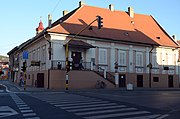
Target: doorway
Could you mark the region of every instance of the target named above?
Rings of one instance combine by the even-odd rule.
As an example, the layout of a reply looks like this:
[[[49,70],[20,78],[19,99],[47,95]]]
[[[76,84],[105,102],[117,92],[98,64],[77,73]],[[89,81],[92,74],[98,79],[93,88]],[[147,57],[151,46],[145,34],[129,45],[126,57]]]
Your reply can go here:
[[[37,87],[42,88],[44,88],[44,73],[38,73],[37,76],[37,85],[36,83]]]
[[[81,54],[81,52],[72,52],[71,59],[72,57],[73,63],[72,69],[75,70],[79,70],[80,66],[80,61],[82,57]]]
[[[143,87],[143,75],[137,75],[137,87]]]
[[[119,74],[119,87],[126,87],[126,78],[125,74]]]
[[[171,88],[173,87],[173,75],[169,75],[168,78],[168,87]]]

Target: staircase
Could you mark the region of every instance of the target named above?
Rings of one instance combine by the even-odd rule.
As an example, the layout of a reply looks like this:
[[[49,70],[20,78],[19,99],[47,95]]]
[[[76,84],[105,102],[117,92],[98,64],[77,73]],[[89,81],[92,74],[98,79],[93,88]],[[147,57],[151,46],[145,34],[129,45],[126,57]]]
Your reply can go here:
[[[93,71],[102,77],[107,80],[114,85],[115,85],[115,76],[108,72],[106,72],[106,78],[104,78],[104,72],[97,71]]]

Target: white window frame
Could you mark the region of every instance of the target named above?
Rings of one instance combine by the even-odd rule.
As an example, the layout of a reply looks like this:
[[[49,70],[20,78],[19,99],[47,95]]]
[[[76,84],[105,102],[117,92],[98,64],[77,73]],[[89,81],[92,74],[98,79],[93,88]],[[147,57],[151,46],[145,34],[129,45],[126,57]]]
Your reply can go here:
[[[119,50],[118,53],[118,64],[121,66],[126,66],[127,65],[126,62],[126,51],[122,50]]]
[[[99,57],[98,59],[99,61],[98,60],[99,64],[107,65],[107,49],[101,48],[99,50]],[[102,53],[103,53],[103,54],[102,55]]]
[[[152,66],[157,68],[159,65],[158,64],[157,53],[152,53]]]
[[[174,55],[172,54],[168,54],[168,65],[173,66],[175,65],[174,60]]]
[[[46,63],[46,46],[45,44],[42,48],[42,50],[41,59],[42,63]]]
[[[144,62],[143,61],[143,52],[136,52],[136,66],[143,67]]]

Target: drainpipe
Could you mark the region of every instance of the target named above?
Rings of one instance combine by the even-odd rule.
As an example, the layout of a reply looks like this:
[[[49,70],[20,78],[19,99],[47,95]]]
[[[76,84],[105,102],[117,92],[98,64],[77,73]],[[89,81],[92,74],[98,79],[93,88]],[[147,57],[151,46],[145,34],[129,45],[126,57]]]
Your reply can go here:
[[[49,52],[49,59],[51,63],[51,54],[52,50],[51,41],[47,38],[46,37],[44,33],[44,36],[43,36],[45,40],[49,43],[48,54]],[[50,87],[50,69],[48,69],[48,90]]]
[[[154,48],[154,46],[152,46],[151,50],[149,52],[149,88],[151,88],[151,71],[152,67],[151,58],[152,55],[151,55]]]

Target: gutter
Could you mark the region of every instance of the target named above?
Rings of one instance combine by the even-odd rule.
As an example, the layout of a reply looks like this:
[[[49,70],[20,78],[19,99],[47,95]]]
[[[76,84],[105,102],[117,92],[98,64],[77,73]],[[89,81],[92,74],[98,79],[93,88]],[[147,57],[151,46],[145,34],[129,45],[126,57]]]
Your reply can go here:
[[[46,39],[45,32],[43,32],[43,36],[45,40],[49,43],[49,47],[48,50],[50,63],[51,63],[51,56],[52,52],[51,54],[52,50],[52,47],[51,42],[47,37]],[[48,70],[48,77],[47,75],[48,79],[48,85],[47,89],[50,89],[50,67]],[[52,65],[50,65],[50,66],[51,66]]]
[[[153,45],[150,51],[149,51],[149,88],[151,88],[151,73],[152,65],[151,60],[152,58],[150,56],[153,56],[151,55],[154,48],[154,47]]]

